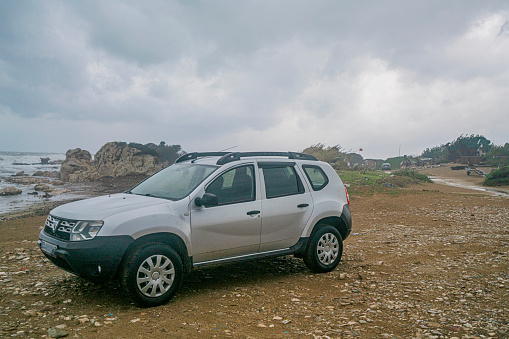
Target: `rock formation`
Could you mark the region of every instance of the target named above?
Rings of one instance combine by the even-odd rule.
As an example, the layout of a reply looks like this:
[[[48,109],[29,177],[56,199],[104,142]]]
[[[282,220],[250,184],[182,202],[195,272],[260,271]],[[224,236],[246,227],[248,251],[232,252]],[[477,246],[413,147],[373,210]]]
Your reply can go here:
[[[157,153],[149,153],[121,142],[107,142],[95,155],[95,167],[101,176],[110,176],[114,177],[132,175],[140,175],[138,174],[148,175],[152,174],[164,167],[160,162]]]
[[[116,177],[134,175],[150,175],[165,167],[168,163],[160,161],[157,152],[139,144],[129,144],[122,142],[108,142],[96,153],[93,161],[89,151],[78,149],[69,150],[66,154],[66,160],[62,163],[60,171],[60,177],[62,181],[77,182],[81,182],[94,181],[102,177]]]
[[[62,164],[60,170],[60,176],[63,181],[77,182],[90,181],[98,178],[99,174],[92,165],[92,159],[91,155],[88,151],[78,148],[74,149],[66,151],[66,160]]]

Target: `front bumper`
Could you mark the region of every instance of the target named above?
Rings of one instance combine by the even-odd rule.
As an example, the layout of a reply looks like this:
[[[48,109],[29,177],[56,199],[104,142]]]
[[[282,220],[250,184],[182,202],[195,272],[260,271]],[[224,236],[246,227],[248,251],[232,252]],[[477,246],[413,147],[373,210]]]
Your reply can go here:
[[[130,236],[114,236],[102,237],[98,236],[91,240],[73,242],[63,241],[49,236],[41,231],[39,238],[39,245],[44,255],[58,267],[72,273],[93,281],[100,282],[113,278],[121,262],[126,249],[133,240]]]

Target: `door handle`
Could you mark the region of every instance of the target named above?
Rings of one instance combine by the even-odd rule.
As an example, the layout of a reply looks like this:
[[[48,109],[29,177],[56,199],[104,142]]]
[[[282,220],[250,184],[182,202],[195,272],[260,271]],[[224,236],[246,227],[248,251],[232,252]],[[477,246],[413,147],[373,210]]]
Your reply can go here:
[[[309,204],[300,204],[296,207],[300,208],[304,208],[309,206]]]
[[[247,212],[247,215],[254,216],[252,215],[256,215],[262,213],[258,210],[255,210]]]

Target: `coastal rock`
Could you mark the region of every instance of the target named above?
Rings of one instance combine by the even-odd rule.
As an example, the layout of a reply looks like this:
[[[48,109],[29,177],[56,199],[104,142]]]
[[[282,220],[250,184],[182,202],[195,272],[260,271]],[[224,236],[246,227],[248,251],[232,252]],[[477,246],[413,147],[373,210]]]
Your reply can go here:
[[[38,184],[34,186],[34,190],[37,191],[47,192],[51,192],[53,189],[49,186],[45,184]]]
[[[104,177],[118,177],[138,175],[150,175],[158,171],[166,166],[168,162],[161,162],[157,152],[149,147],[139,144],[120,142],[108,142],[95,154],[94,161],[88,151],[79,149],[69,150],[66,154],[66,160],[62,163],[60,171],[60,180],[68,182],[85,182],[96,181]]]
[[[22,193],[22,190],[15,187],[7,187],[1,190],[0,191],[0,196],[7,196],[14,195],[18,195]]]
[[[50,180],[41,178],[25,177],[11,177],[7,179],[7,181],[18,184],[27,185],[37,184],[48,183],[50,182]]]
[[[98,180],[101,176],[94,167],[87,171],[77,171],[68,175],[67,180],[67,181],[75,183],[80,182],[87,182],[94,181]]]
[[[83,181],[88,181],[83,179],[87,179],[93,176],[84,174],[88,172],[92,172],[95,170],[92,164],[92,156],[88,151],[77,148],[75,149],[67,150],[65,161],[62,164],[60,170],[60,176],[61,180],[66,181],[76,182]]]
[[[23,171],[19,171],[21,172],[17,172],[14,176],[18,176],[17,177],[21,176],[25,176],[25,172]]]
[[[95,155],[95,166],[98,172],[103,176],[109,176],[116,177],[120,176],[137,175],[141,174],[146,175],[152,174],[163,168],[163,164],[161,164],[157,155],[151,154],[145,150],[133,147],[131,147],[125,143],[121,142],[109,142],[102,147]]]
[[[37,171],[32,175],[35,176],[51,178],[59,178],[60,176],[60,172],[56,171]]]

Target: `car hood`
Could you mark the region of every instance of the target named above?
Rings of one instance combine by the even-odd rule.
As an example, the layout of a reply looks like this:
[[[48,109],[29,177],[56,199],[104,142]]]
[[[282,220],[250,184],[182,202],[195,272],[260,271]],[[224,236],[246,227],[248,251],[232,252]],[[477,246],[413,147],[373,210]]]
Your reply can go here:
[[[52,210],[50,214],[57,217],[74,220],[102,220],[110,216],[124,212],[155,205],[173,203],[172,201],[164,199],[137,195],[131,194],[121,193],[119,194],[115,194],[82,200],[62,205]]]

